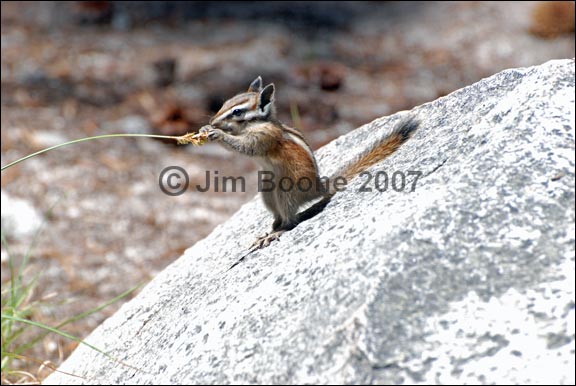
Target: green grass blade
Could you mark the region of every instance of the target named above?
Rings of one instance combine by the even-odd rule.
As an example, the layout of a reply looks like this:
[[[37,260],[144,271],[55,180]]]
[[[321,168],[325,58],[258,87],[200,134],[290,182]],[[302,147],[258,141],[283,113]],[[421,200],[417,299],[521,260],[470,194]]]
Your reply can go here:
[[[110,300],[99,306],[93,309],[80,314],[70,318],[64,321],[57,325],[57,328],[59,328],[78,320],[89,316],[95,313],[124,298],[139,288],[143,286],[144,283],[141,283]]]
[[[16,286],[15,280],[17,276],[15,273],[15,269],[8,246],[8,244],[5,235],[4,229],[2,229],[0,234],[1,238],[1,242],[5,249],[8,256],[8,262],[10,273],[10,292],[11,294],[10,299],[13,299],[15,296],[15,284]]]
[[[18,322],[34,326],[48,331],[62,336],[77,342],[82,343],[93,349],[98,352],[110,358],[110,355],[99,349],[89,344],[82,341],[81,339],[63,331],[56,329],[41,323],[11,315],[5,313],[1,313],[1,318],[10,320],[14,322]]]
[[[98,348],[90,344],[75,336],[60,330],[56,328],[51,327],[42,323],[13,316],[2,313],[1,316],[2,319],[6,318],[11,320],[15,322],[18,322],[34,326],[59,335],[84,345],[92,349],[105,356],[109,359],[126,366],[138,370],[143,371],[135,367],[125,363],[115,358],[109,354]]]
[[[111,305],[124,298],[139,288],[144,284],[142,283],[128,290],[112,299],[97,307],[75,316],[65,320],[57,325],[55,328],[59,329],[71,323],[79,320],[89,316]],[[24,352],[28,349],[33,346],[41,340],[45,338],[50,332],[48,331],[34,339],[20,348],[18,352]]]
[[[303,128],[302,122],[299,111],[298,105],[295,103],[291,103],[290,105],[290,109],[291,117],[295,127],[300,130],[304,129]]]
[[[154,138],[169,139],[178,140],[179,137],[171,136],[158,135],[144,134],[109,134],[107,135],[103,135],[88,137],[70,141],[60,144],[41,150],[19,159],[12,162],[0,168],[2,171],[28,159],[58,148],[82,142],[98,139],[112,138],[123,137],[143,137]]]

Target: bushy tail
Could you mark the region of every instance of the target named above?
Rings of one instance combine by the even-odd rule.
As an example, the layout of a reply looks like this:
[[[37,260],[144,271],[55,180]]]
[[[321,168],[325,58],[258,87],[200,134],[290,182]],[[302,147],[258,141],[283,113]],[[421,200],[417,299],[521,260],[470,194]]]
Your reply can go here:
[[[345,168],[343,172],[337,173],[338,174],[329,180],[333,182],[335,177],[342,176],[349,182],[363,171],[390,156],[405,142],[409,139],[418,128],[420,123],[414,116],[410,116],[401,120],[394,128],[390,134],[381,141],[377,142],[371,149],[364,153]],[[332,184],[330,184],[330,189],[321,200],[299,214],[297,224],[307,220],[322,212],[333,196],[336,192]]]
[[[405,142],[409,139],[419,126],[419,121],[412,115],[399,121],[390,134],[381,141],[376,143],[370,150],[362,154],[359,158],[355,160],[345,169],[340,174],[349,182],[363,171],[390,156]]]
[[[373,145],[371,149],[361,155],[355,160],[339,174],[347,180],[348,182],[365,170],[390,156],[405,142],[414,134],[420,124],[418,120],[415,116],[411,115],[398,122],[390,134],[380,141]]]

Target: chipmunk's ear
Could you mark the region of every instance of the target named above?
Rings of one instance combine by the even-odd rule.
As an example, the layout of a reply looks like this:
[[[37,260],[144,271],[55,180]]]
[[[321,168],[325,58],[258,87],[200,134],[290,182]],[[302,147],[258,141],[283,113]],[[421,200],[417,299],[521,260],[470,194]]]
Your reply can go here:
[[[271,110],[274,99],[274,95],[275,91],[274,84],[271,83],[262,89],[259,94],[258,99],[258,108],[263,112],[267,113]]]
[[[262,80],[261,76],[258,76],[250,85],[248,89],[248,92],[257,92],[261,91],[262,87]]]

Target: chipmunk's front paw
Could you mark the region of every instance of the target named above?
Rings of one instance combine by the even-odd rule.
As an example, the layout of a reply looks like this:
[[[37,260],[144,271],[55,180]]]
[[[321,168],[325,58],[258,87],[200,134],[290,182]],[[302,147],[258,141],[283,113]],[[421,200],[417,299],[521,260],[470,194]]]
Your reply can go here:
[[[205,125],[198,131],[202,134],[207,133],[208,135],[208,139],[211,141],[215,141],[221,139],[224,133],[222,130],[213,127],[213,126],[209,125]]]

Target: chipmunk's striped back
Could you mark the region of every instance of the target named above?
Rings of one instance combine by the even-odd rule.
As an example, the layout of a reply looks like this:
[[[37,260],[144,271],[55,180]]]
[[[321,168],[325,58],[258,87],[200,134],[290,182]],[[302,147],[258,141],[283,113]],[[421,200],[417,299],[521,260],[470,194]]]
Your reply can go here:
[[[259,179],[259,186],[265,206],[274,215],[273,232],[258,239],[254,245],[258,247],[266,246],[283,232],[291,229],[301,222],[310,218],[322,211],[336,191],[332,184],[326,189],[319,189],[320,176],[314,154],[301,132],[296,129],[283,125],[276,117],[274,102],[274,84],[262,88],[262,80],[259,76],[244,93],[235,96],[225,102],[222,107],[202,130],[206,131],[210,140],[217,141],[232,151],[252,157],[257,161],[273,180],[263,181]],[[391,155],[408,139],[417,128],[419,124],[415,118],[410,117],[401,121],[388,135],[362,154],[357,160],[343,168],[341,176],[351,180],[364,170]],[[318,198],[322,199],[301,213],[299,212],[302,206]],[[298,184],[307,181],[310,189]],[[338,175],[329,179],[333,182]],[[282,182],[288,182],[288,189]]]
[[[210,137],[221,142],[223,146],[239,153],[251,156],[274,181],[262,187],[262,197],[266,206],[274,215],[273,230],[288,229],[296,225],[296,216],[301,205],[319,196],[323,192],[316,189],[304,190],[293,187],[300,181],[307,181],[311,184],[315,184],[318,177],[318,170],[313,151],[299,130],[284,125],[276,117],[274,103],[274,84],[262,88],[262,81],[259,76],[250,86],[246,92],[235,96],[225,102],[222,107],[210,121]],[[293,186],[289,189],[280,188],[281,181]]]

